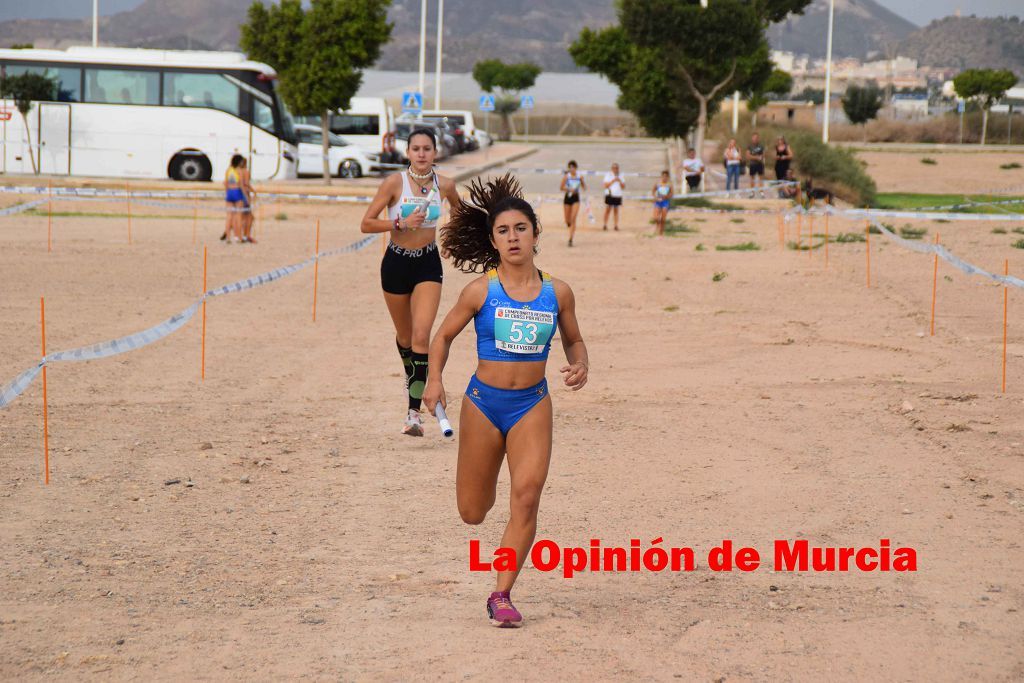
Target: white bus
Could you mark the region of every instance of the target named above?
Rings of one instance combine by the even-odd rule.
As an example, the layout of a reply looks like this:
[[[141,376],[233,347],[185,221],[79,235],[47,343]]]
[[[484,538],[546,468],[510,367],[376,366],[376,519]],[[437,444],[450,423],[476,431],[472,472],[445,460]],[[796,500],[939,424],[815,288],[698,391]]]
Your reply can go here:
[[[11,100],[0,100],[0,173],[32,173],[27,131],[40,172],[59,175],[220,180],[236,152],[246,157],[254,180],[296,177],[297,141],[290,114],[275,90],[276,73],[267,65],[247,60],[241,53],[113,48],[71,47],[65,51],[36,49],[0,49],[0,76],[33,72],[45,75],[55,83],[51,99],[34,103],[27,117],[29,132]]]

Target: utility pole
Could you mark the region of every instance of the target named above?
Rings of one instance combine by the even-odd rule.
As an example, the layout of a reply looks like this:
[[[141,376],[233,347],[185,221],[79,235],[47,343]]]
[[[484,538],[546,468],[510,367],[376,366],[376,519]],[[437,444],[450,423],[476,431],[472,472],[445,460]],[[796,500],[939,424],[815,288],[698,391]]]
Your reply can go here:
[[[439,0],[438,11],[437,43],[436,58],[435,100],[434,109],[441,109],[441,87],[442,65],[442,57],[443,51],[442,47],[443,35],[443,24],[444,0]]]
[[[98,0],[93,0],[93,12],[92,43],[93,48],[98,47]]]
[[[824,117],[822,133],[822,141],[827,144],[829,140],[830,100],[831,96],[831,76],[832,54],[834,15],[834,8],[835,0],[830,0],[828,19],[828,25],[826,55],[826,70],[824,112]]]
[[[425,85],[425,70],[426,48],[427,9],[427,0],[421,0],[421,13],[420,34],[419,57],[419,68],[418,91],[422,96]]]

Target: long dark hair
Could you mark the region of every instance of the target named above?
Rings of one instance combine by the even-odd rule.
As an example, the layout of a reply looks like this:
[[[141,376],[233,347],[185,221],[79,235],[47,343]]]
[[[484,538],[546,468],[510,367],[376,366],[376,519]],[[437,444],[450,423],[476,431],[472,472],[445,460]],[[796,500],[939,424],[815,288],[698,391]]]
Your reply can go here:
[[[469,192],[469,201],[463,201],[452,208],[450,221],[445,227],[441,241],[443,250],[450,255],[456,268],[467,273],[488,271],[500,264],[500,254],[491,242],[491,233],[496,217],[505,211],[514,210],[522,212],[532,225],[535,236],[540,234],[541,226],[532,205],[524,199],[519,181],[510,173],[485,183],[476,178],[466,188]]]

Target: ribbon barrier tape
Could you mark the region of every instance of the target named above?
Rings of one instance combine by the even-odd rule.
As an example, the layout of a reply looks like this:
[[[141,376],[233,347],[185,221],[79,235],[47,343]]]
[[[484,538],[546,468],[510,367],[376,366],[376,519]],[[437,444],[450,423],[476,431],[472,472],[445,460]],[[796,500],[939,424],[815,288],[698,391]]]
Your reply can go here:
[[[375,233],[343,247],[319,253],[299,263],[279,268],[210,290],[182,311],[148,329],[115,339],[46,355],[37,365],[23,372],[0,390],[0,408],[6,407],[28,388],[44,366],[55,362],[95,360],[139,349],[166,337],[178,330],[192,318],[205,299],[244,291],[273,282],[302,269],[322,258],[327,258],[344,253],[360,251],[378,238]]]

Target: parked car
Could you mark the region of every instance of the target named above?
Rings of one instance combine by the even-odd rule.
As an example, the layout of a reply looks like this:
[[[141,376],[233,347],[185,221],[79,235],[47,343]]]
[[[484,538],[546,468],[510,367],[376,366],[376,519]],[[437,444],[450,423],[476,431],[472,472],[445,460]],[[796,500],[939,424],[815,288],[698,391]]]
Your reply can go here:
[[[367,152],[337,135],[329,133],[329,166],[333,175],[344,178],[350,177],[357,178],[367,174],[380,171],[380,154]],[[323,171],[322,160],[322,133],[319,127],[303,124],[296,124],[295,128],[298,136],[298,175],[321,175]]]
[[[481,146],[481,141],[478,132],[482,132],[476,126],[474,116],[474,112],[470,110],[425,110],[422,112],[424,117],[441,117],[446,118],[457,128],[461,129],[466,139],[467,145],[466,151],[473,151]],[[491,141],[487,136],[487,143]]]
[[[444,130],[446,135],[451,137],[451,141],[457,153],[461,153],[467,151],[469,147],[464,131],[457,123],[445,117],[425,117],[421,120],[438,124]]]
[[[438,149],[436,159],[438,161],[445,159],[452,154],[452,149],[449,142],[445,138],[444,132],[437,125],[421,121],[408,120],[400,120],[396,125],[396,139],[395,146],[397,151],[402,155],[404,159],[407,159],[408,138],[412,130],[416,128],[426,128],[434,132]]]

